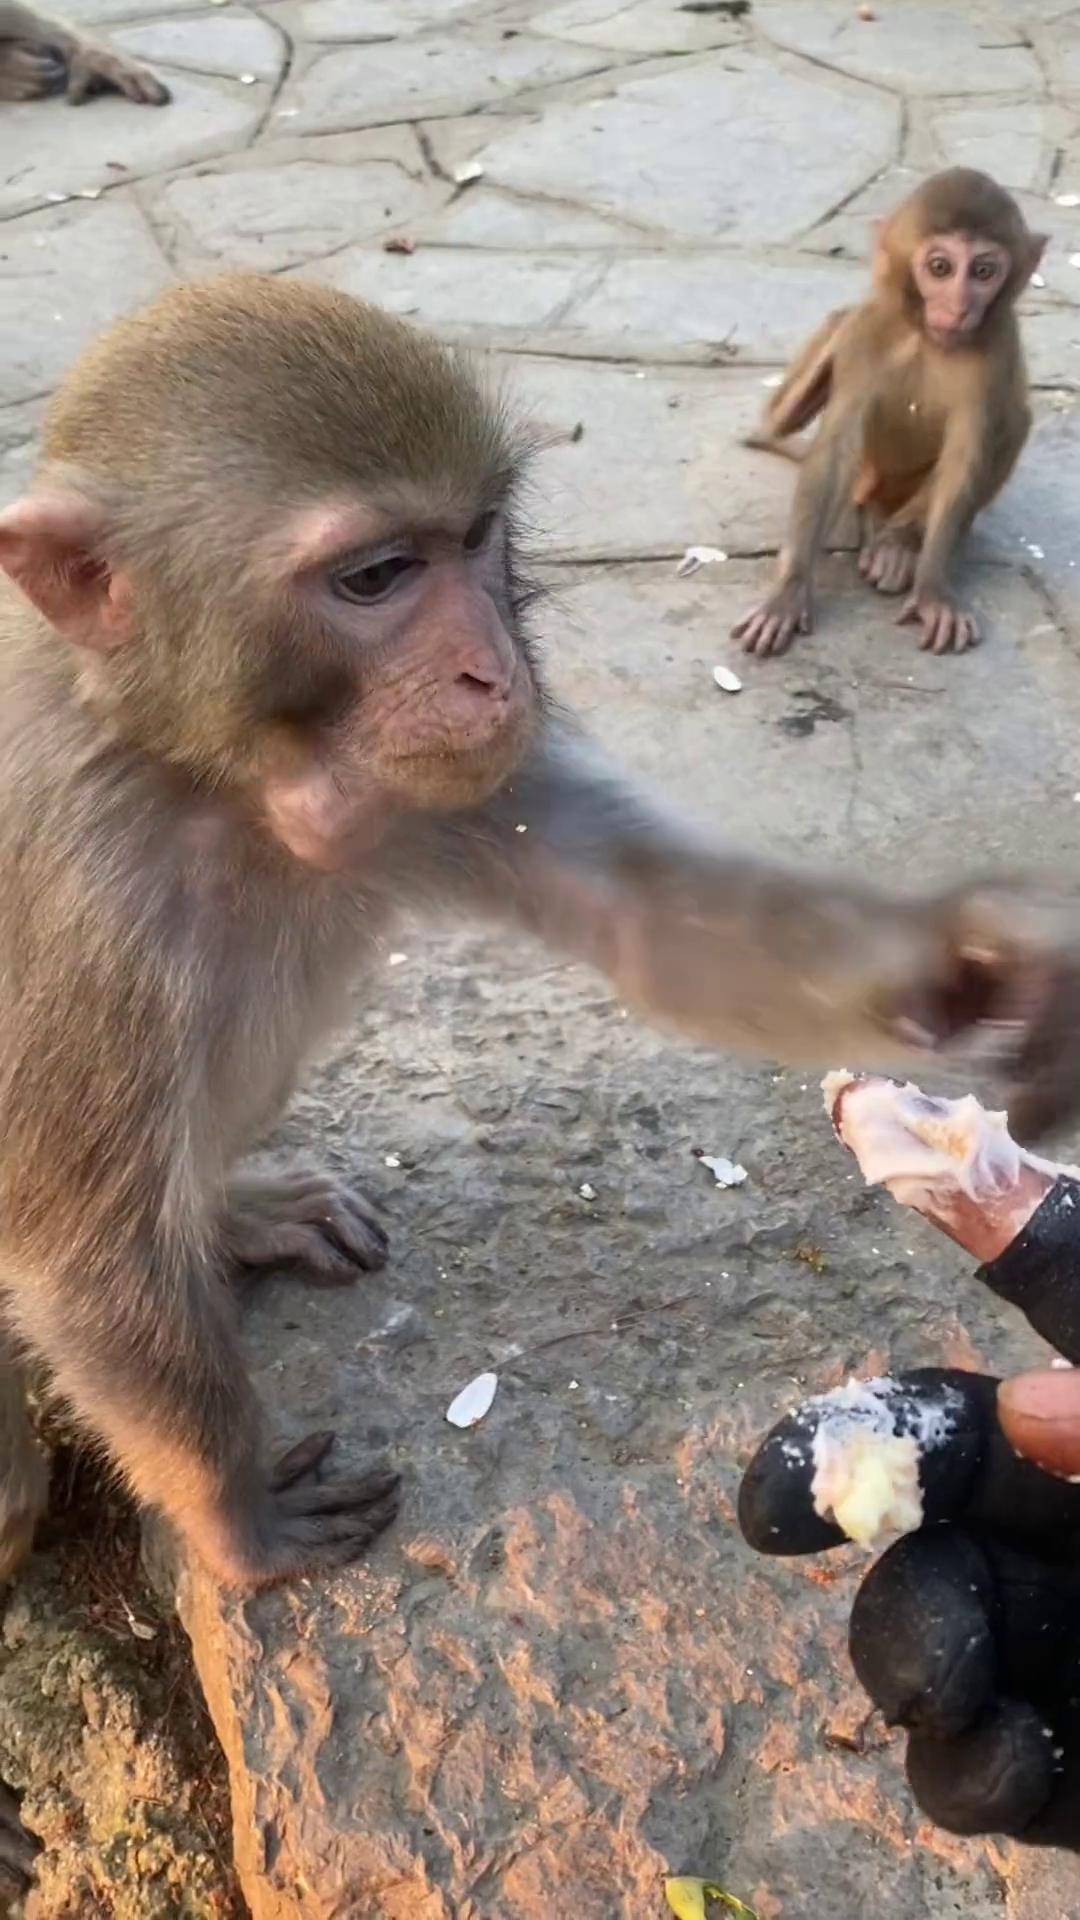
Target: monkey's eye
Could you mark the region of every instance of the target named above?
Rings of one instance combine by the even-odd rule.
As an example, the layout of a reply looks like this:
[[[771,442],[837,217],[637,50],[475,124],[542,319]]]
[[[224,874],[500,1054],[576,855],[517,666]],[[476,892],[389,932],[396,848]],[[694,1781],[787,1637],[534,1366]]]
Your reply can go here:
[[[998,262],[989,256],[975,261],[971,269],[973,278],[984,282],[989,281],[997,277],[998,269]]]
[[[363,567],[345,568],[332,577],[333,590],[343,599],[362,604],[375,602],[388,595],[404,577],[422,565],[413,554],[392,555]]]
[[[943,279],[950,276],[952,272],[952,263],[948,256],[941,254],[934,254],[927,259],[927,268],[932,277]]]
[[[469,554],[478,552],[486,545],[495,524],[496,516],[495,511],[489,511],[476,519],[465,534],[462,542],[464,550]]]

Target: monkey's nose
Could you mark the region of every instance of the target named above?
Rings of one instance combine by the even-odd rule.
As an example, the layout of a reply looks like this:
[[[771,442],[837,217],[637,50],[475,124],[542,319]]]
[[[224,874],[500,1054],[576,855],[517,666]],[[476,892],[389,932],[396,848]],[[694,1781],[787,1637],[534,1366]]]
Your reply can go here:
[[[505,696],[505,685],[500,685],[497,679],[466,670],[460,673],[457,678],[457,684],[471,692],[475,691],[479,696]]]

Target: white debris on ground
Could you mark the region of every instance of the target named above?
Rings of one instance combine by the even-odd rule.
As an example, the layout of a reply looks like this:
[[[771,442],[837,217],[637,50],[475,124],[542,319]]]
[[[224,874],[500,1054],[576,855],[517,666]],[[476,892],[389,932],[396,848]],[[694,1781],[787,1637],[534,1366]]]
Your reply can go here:
[[[717,1187],[726,1189],[742,1185],[748,1177],[746,1168],[724,1156],[698,1155],[700,1163],[712,1173]]]
[[[449,1423],[461,1429],[467,1429],[479,1423],[490,1410],[494,1400],[498,1383],[498,1376],[493,1372],[484,1372],[474,1378],[457,1394],[447,1410],[446,1418]]]

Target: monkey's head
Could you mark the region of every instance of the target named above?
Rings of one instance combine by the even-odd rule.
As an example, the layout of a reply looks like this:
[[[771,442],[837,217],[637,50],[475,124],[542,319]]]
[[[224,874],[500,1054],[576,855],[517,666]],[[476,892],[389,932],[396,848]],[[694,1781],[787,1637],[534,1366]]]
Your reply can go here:
[[[300,859],[330,867],[398,808],[455,810],[479,804],[512,772],[527,745],[543,697],[520,619],[526,595],[514,564],[514,497],[527,447],[503,408],[462,361],[394,318],[337,292],[275,278],[239,274],[176,289],[115,327],[78,361],[50,408],[41,469],[32,494],[0,517],[0,563],[71,653],[84,688],[128,742],[217,788],[230,787]]]
[[[1021,292],[1040,262],[1047,236],[1031,232],[1015,199],[988,176],[972,169],[954,168],[931,177],[879,227],[874,276],[880,289],[900,299],[932,344],[946,351],[977,344],[980,336]]]

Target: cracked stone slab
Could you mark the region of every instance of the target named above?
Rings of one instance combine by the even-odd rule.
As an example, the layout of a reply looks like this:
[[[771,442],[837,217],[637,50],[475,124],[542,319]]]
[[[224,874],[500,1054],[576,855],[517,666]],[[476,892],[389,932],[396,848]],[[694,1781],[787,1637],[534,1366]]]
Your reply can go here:
[[[567,253],[552,255],[481,252],[465,253],[439,248],[404,257],[366,248],[348,248],[318,269],[318,277],[356,296],[367,299],[450,338],[492,345],[512,344],[523,335],[541,338],[558,333],[558,318],[569,302],[584,291],[598,272],[594,262]]]
[[[320,275],[347,291],[373,299],[445,336],[475,344],[514,345],[607,358],[694,358],[714,363],[743,358],[764,364],[784,362],[826,311],[861,297],[866,273],[847,264],[802,262],[789,265],[722,254],[636,254],[599,260],[592,254],[426,250],[422,246],[410,257],[393,256],[367,248],[346,249],[329,262]]]
[[[5,344],[0,369],[0,406],[41,394],[55,386],[72,359],[112,320],[161,289],[173,276],[138,209],[129,202],[111,199],[93,203],[77,202],[6,224],[0,236],[0,332]]]
[[[65,17],[82,25],[92,27],[117,22],[124,22],[205,11],[205,0],[68,0],[63,9]]]
[[[1077,35],[1080,18],[1075,8],[1052,21],[1044,24],[1033,35],[1037,51],[1042,58],[1053,92],[1065,96],[1073,106],[1080,91],[1080,40]]]
[[[180,1602],[233,1778],[238,1861],[254,1920],[327,1920],[344,1910],[394,1920],[660,1920],[664,1871],[713,1871],[770,1920],[805,1920],[807,1887],[843,1917],[875,1908],[905,1920],[954,1908],[968,1920],[1000,1916],[1010,1850],[940,1836],[913,1815],[897,1736],[853,1754],[839,1743],[866,1715],[845,1651],[848,1613],[865,1558],[767,1564],[742,1548],[732,1514],[741,1463],[780,1410],[855,1366],[940,1364],[955,1356],[958,1294],[972,1352],[1006,1369],[1032,1362],[1035,1339],[995,1305],[940,1236],[856,1188],[827,1135],[813,1077],[746,1067],[665,1041],[624,1020],[595,978],[495,942],[413,934],[380,1004],[297,1103],[278,1140],[289,1152],[326,1142],[355,1169],[400,1151],[392,1192],[397,1236],[389,1268],[333,1298],[274,1283],[245,1321],[245,1346],[281,1445],[320,1423],[338,1428],[336,1472],[387,1453],[407,1471],[401,1520],[357,1569],[244,1600],[189,1572]],[[995,582],[1002,637],[963,661],[929,661],[876,615],[877,601],[835,568],[820,633],[726,699],[710,678],[726,625],[764,577],[762,566],[734,565],[679,582],[669,566],[560,571],[558,606],[541,614],[557,690],[595,723],[614,752],[741,842],[795,858],[875,853],[882,875],[945,878],[955,859],[985,860],[1022,833],[1063,852],[1076,838],[1072,783],[1080,685],[1031,588],[1015,574]],[[488,1363],[501,1374],[493,1412],[468,1436],[449,1430],[444,1412],[455,1390]],[[719,1195],[691,1157],[697,1140],[738,1154],[751,1176],[739,1193]],[[1068,1913],[1074,1864],[1047,1856],[1041,1868]],[[827,1285],[792,1256],[802,1239],[824,1249]]]
[[[632,369],[572,360],[516,359],[507,370],[512,391],[523,407],[558,442],[539,460],[530,512],[552,553],[577,557],[646,557],[659,554],[680,555],[690,544],[710,544],[737,551],[776,550],[789,512],[794,470],[785,460],[742,449],[737,442],[756,421],[766,396],[760,375],[746,371]]]
[[[464,32],[456,37],[430,37],[422,43],[422,60],[409,40],[344,49],[318,57],[287,89],[283,105],[294,112],[293,131],[321,132],[495,108],[512,103],[518,95],[583,75],[603,62],[603,54],[522,35],[512,40]]]
[[[153,204],[153,218],[168,235],[171,250],[188,271],[197,270],[208,261],[277,270],[319,258],[353,239],[401,228],[411,228],[419,216],[444,196],[445,190],[388,158],[374,157],[337,163],[293,159],[278,165],[232,168],[182,175],[168,184]]]
[[[990,173],[1003,185],[1015,191],[1042,191],[1048,183],[1054,156],[1065,136],[1069,120],[1061,108],[1031,100],[935,107],[928,116],[929,150],[926,156],[926,172],[953,166],[973,167]]]
[[[1049,307],[1036,311],[1025,311],[1022,317],[1023,340],[1031,380],[1036,386],[1076,392],[1080,389],[1080,312],[1073,308]]]
[[[230,87],[178,73],[170,76],[172,103],[163,109],[135,108],[121,97],[104,95],[75,112],[61,99],[5,105],[0,118],[0,215],[23,213],[46,204],[51,193],[79,194],[207,158],[245,143],[255,131],[266,103],[261,87]]]
[[[29,484],[37,457],[45,405],[44,400],[33,400],[0,409],[0,507],[8,505],[22,493]]]
[[[479,154],[491,183],[525,193],[544,194],[627,217],[686,239],[764,244],[788,240],[820,219],[893,155],[899,128],[899,104],[883,94],[848,86],[825,75],[782,71],[755,54],[734,50],[644,78],[621,81],[604,98],[549,108],[538,122],[492,140]],[[840,116],[844,127],[844,142],[820,142],[816,130]]]
[[[753,15],[756,26],[777,45],[864,80],[915,95],[996,93],[1026,90],[1038,95],[1043,91],[1042,75],[1034,55],[1010,29],[1005,12],[995,17],[968,7],[914,7],[882,4],[873,22],[861,21],[849,0],[817,0],[810,7],[799,0],[759,0]]]
[[[718,10],[715,14],[689,12],[675,0],[605,0],[574,0],[529,19],[532,32],[638,54],[690,53],[738,43],[747,37],[747,28]]]
[[[276,84],[285,64],[286,46],[281,34],[267,21],[239,7],[227,7],[208,13],[186,15],[112,30],[110,38],[118,46],[150,64],[235,79],[248,73],[267,83]]]
[[[986,523],[1016,565],[1025,567],[1048,584],[1056,604],[1074,634],[1080,617],[1080,408],[1073,398],[1055,403],[1042,400],[1034,432],[1022,456],[1017,479],[987,514]]]
[[[295,22],[299,38],[327,43],[393,39],[405,35],[444,28],[460,19],[474,23],[492,12],[493,5],[478,5],[476,0],[308,0],[308,4],[295,6],[289,10],[288,19]]]
[[[499,249],[567,247],[608,249],[621,245],[640,245],[642,235],[630,225],[588,210],[564,206],[555,201],[515,196],[476,182],[463,193],[456,194],[438,214],[417,224],[416,236],[450,246]],[[472,136],[474,140],[476,123],[472,122]]]
[[[568,310],[559,323],[560,337],[586,351],[663,359],[669,355],[783,364],[830,309],[857,301],[865,289],[866,272],[848,263],[779,262],[740,254],[682,252],[678,254],[627,254],[614,259],[594,288]]]

